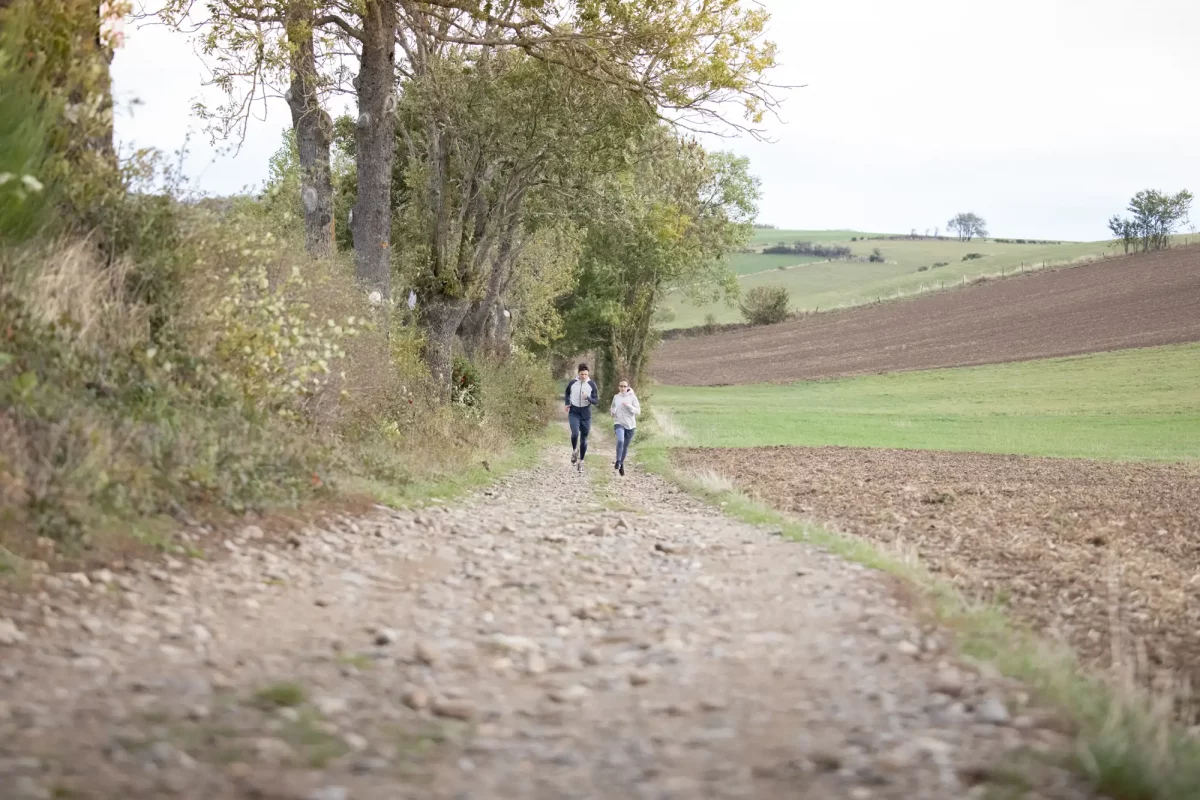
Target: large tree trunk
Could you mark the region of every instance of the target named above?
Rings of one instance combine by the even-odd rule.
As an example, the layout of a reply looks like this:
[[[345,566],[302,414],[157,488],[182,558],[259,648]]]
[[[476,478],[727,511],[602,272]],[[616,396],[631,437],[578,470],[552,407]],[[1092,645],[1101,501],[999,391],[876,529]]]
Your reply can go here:
[[[313,29],[313,8],[310,0],[293,0],[288,10],[287,35],[291,53],[291,83],[286,95],[296,136],[302,180],[301,198],[305,223],[306,247],[309,254],[316,257],[330,255],[333,251],[334,238],[333,219],[333,191],[331,179],[330,154],[333,122],[319,104]]]
[[[453,359],[453,347],[456,334],[469,308],[469,301],[463,299],[435,298],[422,304],[422,314],[427,337],[425,359],[431,371],[431,375],[444,389],[442,394],[443,400],[448,400],[451,386]]]
[[[378,291],[385,301],[390,297],[391,283],[390,236],[391,220],[391,185],[395,146],[395,42],[397,23],[396,4],[391,0],[365,0],[363,19],[363,46],[357,83],[358,107],[356,160],[357,168],[357,197],[351,223],[355,255],[356,277],[368,292]]]

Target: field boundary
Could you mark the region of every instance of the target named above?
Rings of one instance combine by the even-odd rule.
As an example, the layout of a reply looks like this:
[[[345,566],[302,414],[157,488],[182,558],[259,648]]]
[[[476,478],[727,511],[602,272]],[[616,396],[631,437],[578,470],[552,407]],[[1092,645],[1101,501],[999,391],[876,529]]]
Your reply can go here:
[[[1074,750],[1062,754],[1065,763],[1098,790],[1113,797],[1146,800],[1196,800],[1200,795],[1200,734],[1184,730],[1170,719],[1170,699],[1156,698],[1126,681],[1084,670],[1069,648],[1043,639],[996,608],[969,600],[955,588],[933,576],[913,555],[889,551],[868,540],[785,514],[711,476],[693,476],[677,469],[671,462],[669,437],[663,437],[654,421],[649,419],[636,463],[724,513],[749,523],[777,528],[784,537],[813,546],[895,577],[915,592],[919,607],[958,635],[957,651],[1025,684],[1041,702],[1065,715],[1074,727]]]

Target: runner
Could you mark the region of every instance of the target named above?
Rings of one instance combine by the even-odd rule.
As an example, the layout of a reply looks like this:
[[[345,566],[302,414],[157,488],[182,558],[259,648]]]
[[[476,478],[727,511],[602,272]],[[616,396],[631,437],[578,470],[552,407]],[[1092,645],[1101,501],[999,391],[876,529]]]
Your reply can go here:
[[[589,371],[586,362],[578,365],[578,377],[567,384],[564,396],[564,400],[571,432],[572,458],[571,462],[581,472],[587,449],[587,439],[590,432],[591,414],[591,405],[598,405],[598,390],[596,384],[589,379]]]
[[[627,453],[636,431],[636,418],[640,413],[640,404],[636,395],[627,381],[621,380],[618,387],[618,393],[613,398],[609,413],[613,416],[616,445],[616,459],[614,466],[622,477],[625,473],[624,464]]]

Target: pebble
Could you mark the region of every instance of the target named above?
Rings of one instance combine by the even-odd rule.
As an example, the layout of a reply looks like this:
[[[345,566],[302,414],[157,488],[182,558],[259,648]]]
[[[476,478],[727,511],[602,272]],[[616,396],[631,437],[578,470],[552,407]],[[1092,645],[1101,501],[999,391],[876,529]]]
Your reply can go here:
[[[24,633],[20,631],[16,624],[10,620],[4,618],[0,618],[0,646],[14,646],[22,643],[26,641],[26,637]]]
[[[398,635],[396,631],[386,628],[376,631],[374,638],[374,643],[378,646],[388,646],[394,644],[398,639]]]
[[[564,688],[551,690],[548,695],[550,699],[558,703],[571,703],[580,702],[590,694],[590,690],[586,687],[580,684],[575,684]]]
[[[349,796],[349,792],[347,788],[342,786],[327,786],[314,790],[305,795],[304,800],[348,800]]]
[[[431,710],[434,715],[441,717],[465,721],[473,719],[476,714],[475,708],[465,701],[439,698],[432,703]]]
[[[983,699],[976,710],[976,716],[979,721],[996,725],[1006,724],[1012,719],[1009,711],[1001,699],[993,695],[989,695]]]

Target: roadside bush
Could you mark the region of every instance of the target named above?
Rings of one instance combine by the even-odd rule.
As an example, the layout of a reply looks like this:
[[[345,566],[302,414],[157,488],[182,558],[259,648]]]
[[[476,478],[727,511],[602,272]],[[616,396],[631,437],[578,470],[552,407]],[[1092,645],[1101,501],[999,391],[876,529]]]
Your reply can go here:
[[[967,253],[961,260],[965,262],[966,261],[981,259],[985,257],[985,254],[975,253]]]
[[[478,396],[480,379],[478,371],[465,357],[457,356],[453,359],[452,374],[452,403],[467,408],[476,408],[479,404]]]
[[[933,264],[933,268],[938,268],[947,266],[950,264],[947,262],[937,262]]]
[[[752,289],[744,296],[740,305],[741,314],[751,325],[762,325],[773,324],[785,321],[788,317],[789,295],[785,287],[760,286]]]
[[[927,266],[922,266],[918,268],[917,272],[921,272],[928,271],[930,268]]]
[[[872,254],[868,257],[868,261],[872,263],[884,263],[886,260],[882,254],[880,248],[874,248]]]
[[[705,333],[710,335],[716,331],[717,325],[716,315],[710,312],[706,314],[703,328]]]

